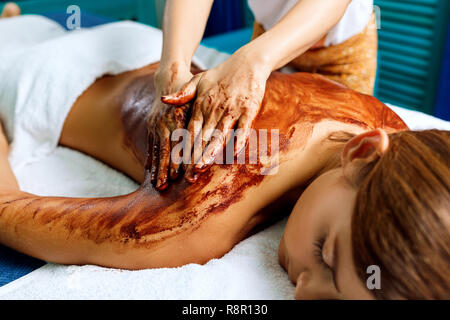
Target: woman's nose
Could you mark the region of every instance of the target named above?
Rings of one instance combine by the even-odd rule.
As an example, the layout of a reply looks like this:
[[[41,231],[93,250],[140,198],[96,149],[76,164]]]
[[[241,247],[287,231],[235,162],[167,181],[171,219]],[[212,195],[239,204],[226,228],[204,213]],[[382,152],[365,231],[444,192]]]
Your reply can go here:
[[[295,294],[295,299],[300,300],[324,300],[337,299],[337,297],[332,290],[329,289],[329,284],[325,283],[318,278],[320,277],[314,277],[313,273],[308,270],[300,273],[297,279]]]

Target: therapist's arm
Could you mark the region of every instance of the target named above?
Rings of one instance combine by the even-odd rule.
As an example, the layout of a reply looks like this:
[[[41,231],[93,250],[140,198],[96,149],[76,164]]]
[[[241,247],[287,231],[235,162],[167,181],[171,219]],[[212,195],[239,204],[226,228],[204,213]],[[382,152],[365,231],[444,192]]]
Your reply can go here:
[[[230,137],[230,129],[237,127],[239,131],[235,148],[236,155],[242,151],[250,134],[251,126],[260,108],[264,94],[266,82],[271,72],[283,66],[306,51],[322,38],[337,24],[344,14],[351,0],[302,0],[289,11],[273,28],[240,49],[226,61],[215,68],[197,75],[181,90],[168,96],[162,97],[164,102],[176,105],[182,105],[196,97],[192,115],[188,128],[192,136],[198,136],[199,129],[205,134],[215,129],[221,133],[214,136],[210,143],[205,143],[211,135],[203,136],[203,142],[200,146],[191,144],[190,152],[194,155],[195,163],[189,165],[186,172],[187,179],[195,182],[198,173],[207,169],[213,162],[216,156],[228,141]],[[199,146],[203,152],[196,152]]]
[[[189,71],[191,60],[202,38],[213,1],[214,0],[167,0],[163,20],[163,48],[161,60],[161,65],[160,69],[165,68],[169,68],[174,64],[180,64]]]
[[[185,127],[186,113],[188,108],[186,105],[176,109],[161,102],[161,96],[181,89],[182,86],[192,79],[192,75],[190,71],[192,57],[202,38],[213,0],[167,0],[163,20],[163,49],[160,64],[154,78],[156,92],[155,101],[148,118],[149,144],[149,153],[148,166],[151,172],[152,181],[157,189],[162,190],[167,187],[169,177],[175,179],[178,175],[180,165],[170,159],[170,151],[175,143],[170,141],[171,134],[174,130]]]
[[[309,49],[329,32],[339,21],[343,16],[351,0],[302,0],[288,12],[284,18],[272,28],[242,48],[244,54],[251,57],[255,57],[256,61],[269,67],[272,71],[282,67]]]

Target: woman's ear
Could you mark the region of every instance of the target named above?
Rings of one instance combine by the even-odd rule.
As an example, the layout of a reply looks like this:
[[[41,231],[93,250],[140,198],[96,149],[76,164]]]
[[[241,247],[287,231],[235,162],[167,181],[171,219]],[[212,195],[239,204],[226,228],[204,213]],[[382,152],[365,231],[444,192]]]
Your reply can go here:
[[[364,169],[377,160],[386,152],[389,146],[389,138],[386,132],[382,129],[376,129],[376,130],[365,132],[349,140],[342,151],[341,160],[344,175],[348,181],[355,185],[359,185],[362,177],[365,173]]]

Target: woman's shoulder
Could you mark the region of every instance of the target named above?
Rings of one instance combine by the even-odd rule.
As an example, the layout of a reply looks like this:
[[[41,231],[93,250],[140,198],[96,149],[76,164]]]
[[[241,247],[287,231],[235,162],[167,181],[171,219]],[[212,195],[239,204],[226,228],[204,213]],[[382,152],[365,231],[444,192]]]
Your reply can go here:
[[[261,113],[276,114],[281,124],[283,119],[298,123],[310,123],[314,124],[324,121],[335,121],[347,124],[359,126],[366,129],[381,128],[391,129],[396,131],[409,129],[398,115],[375,97],[363,94],[348,88],[321,75],[308,73],[295,73],[291,74],[273,73],[267,83],[266,94],[264,99]]]

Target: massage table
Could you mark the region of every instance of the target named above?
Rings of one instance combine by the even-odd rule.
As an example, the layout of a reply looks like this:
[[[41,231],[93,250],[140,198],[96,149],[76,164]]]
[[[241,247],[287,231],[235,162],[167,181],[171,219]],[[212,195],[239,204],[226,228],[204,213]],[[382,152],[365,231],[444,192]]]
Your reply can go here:
[[[94,266],[64,266],[44,262],[19,253],[0,245],[0,299],[293,299],[294,288],[277,261],[277,247],[287,219],[285,219],[243,241],[221,259],[214,259],[204,265],[192,264],[178,268],[135,271],[116,270]],[[56,151],[21,171],[18,179],[27,191],[39,194],[85,197],[97,197],[124,194],[134,191],[138,186],[127,177],[96,160],[79,152],[67,148],[59,147]],[[245,29],[239,31],[211,39],[206,39],[201,43],[207,47],[216,47],[220,52],[211,49],[203,51],[203,59],[210,60],[212,66],[222,61],[251,34],[251,30]],[[412,129],[427,129],[434,128],[450,130],[450,123],[421,113],[400,108],[391,107],[403,118]],[[94,26],[110,22],[111,19],[95,15],[85,14],[83,19],[86,26]],[[48,16],[63,25],[63,15],[53,14]]]

